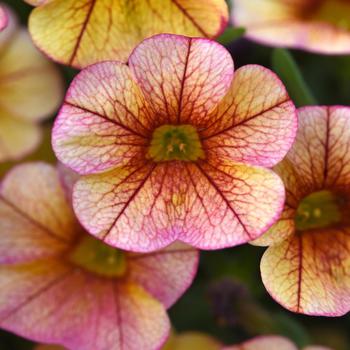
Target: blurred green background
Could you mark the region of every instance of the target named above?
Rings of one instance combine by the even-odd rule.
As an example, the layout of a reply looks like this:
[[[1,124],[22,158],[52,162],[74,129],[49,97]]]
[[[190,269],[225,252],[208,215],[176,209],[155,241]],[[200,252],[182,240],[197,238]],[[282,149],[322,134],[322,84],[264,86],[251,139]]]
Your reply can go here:
[[[262,285],[259,270],[259,262],[264,249],[248,245],[220,251],[202,253],[199,272],[193,286],[170,311],[170,316],[176,331],[197,330],[210,334],[227,344],[236,343],[260,334],[282,334],[293,340],[300,346],[317,343],[330,346],[337,350],[350,350],[350,315],[339,318],[306,317],[288,312],[271,299]],[[322,56],[293,50],[290,58],[287,52],[258,45],[238,37],[243,31],[228,29],[224,36],[219,39],[229,49],[234,59],[236,68],[246,64],[260,64],[275,70],[283,79],[287,85],[290,93],[297,105],[309,104],[315,101],[321,105],[343,104],[350,105],[350,56]],[[17,350],[32,349],[33,344],[6,332],[0,332],[0,350]],[[52,120],[45,124],[46,132],[44,142],[39,150],[26,160],[43,160],[55,162],[50,145],[50,134]],[[32,7],[20,0],[4,0],[16,11],[25,26]],[[61,70],[67,85],[78,71],[61,66]],[[4,174],[14,163],[8,163],[0,165],[0,175]],[[296,69],[300,69],[301,75],[295,79]]]

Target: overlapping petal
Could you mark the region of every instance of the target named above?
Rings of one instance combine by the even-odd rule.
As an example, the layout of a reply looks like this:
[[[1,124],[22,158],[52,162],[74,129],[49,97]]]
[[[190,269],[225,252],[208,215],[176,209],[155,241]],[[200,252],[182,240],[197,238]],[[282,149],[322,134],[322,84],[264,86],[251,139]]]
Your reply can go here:
[[[163,34],[144,40],[133,52],[128,61],[129,66],[152,109],[156,113],[159,124],[190,124],[196,126],[223,97],[226,93],[231,83],[233,75],[233,64],[231,56],[225,48],[213,41]]]
[[[2,295],[0,307],[0,323],[1,327],[34,340],[50,343],[55,343],[59,342],[69,348],[78,350],[95,349],[149,349],[156,348],[163,343],[169,330],[169,322],[164,307],[141,288],[132,284],[101,283],[101,279],[92,277],[73,267],[59,263],[50,263],[46,261],[30,265],[4,266],[0,268],[0,280],[3,287],[1,291]]]
[[[340,316],[350,311],[350,234],[349,230],[325,229],[319,231],[305,232],[293,236],[278,245],[268,248],[261,261],[261,270],[263,282],[271,295],[283,306],[295,312],[313,315]]]
[[[116,62],[104,62],[87,68],[76,77],[68,91],[64,104],[56,121],[53,131],[53,147],[58,158],[76,171],[82,174],[101,171],[126,164],[136,157],[146,154],[147,136],[150,132],[150,122],[149,113],[146,108],[146,102],[140,90],[133,80],[129,69],[126,65]]]
[[[268,291],[277,301],[290,310],[306,314],[336,316],[347,313],[350,309],[349,291],[350,287],[350,233],[348,225],[344,222],[332,227],[295,232],[294,220],[297,208],[301,200],[312,193],[323,190],[328,190],[334,193],[340,193],[346,197],[349,195],[349,154],[348,150],[350,137],[349,131],[350,111],[348,107],[334,106],[336,107],[308,107],[300,109],[299,116],[300,127],[297,135],[296,142],[286,157],[275,169],[280,175],[285,183],[287,196],[285,209],[281,221],[274,225],[268,233],[268,243],[273,244],[264,254],[261,264],[261,269],[263,281]],[[281,233],[290,237],[283,242],[280,237]],[[285,232],[280,232],[283,227]]]
[[[7,27],[8,23],[8,16],[3,6],[0,5],[0,31],[1,31]]]
[[[149,251],[161,248],[178,239],[204,249],[211,249],[236,245],[256,238],[269,228],[279,215],[283,206],[284,196],[283,184],[277,175],[268,170],[229,163],[222,163],[215,166],[203,162],[196,164],[175,163],[171,164],[145,164],[139,167],[127,167],[102,174],[85,176],[76,183],[74,194],[74,207],[83,225],[93,234],[108,243],[126,250]]]
[[[66,1],[51,0],[33,10],[29,23],[30,30],[36,44],[45,52],[59,62],[81,68],[100,61],[114,59],[126,61],[132,49],[144,39],[158,33],[169,33],[196,36],[214,37],[220,34],[226,26],[228,14],[227,6],[224,0],[210,0],[200,4],[194,0],[145,0],[134,2],[128,2],[116,0],[81,0],[72,2]],[[40,4],[40,0],[28,0],[35,5]]]
[[[190,286],[197,271],[199,256],[198,251],[187,245],[182,243],[174,243],[165,249],[148,254],[136,254],[130,253],[128,257],[128,264],[130,272],[129,279],[134,283],[140,285],[158,300],[162,302],[167,308],[173,305],[174,303],[183,293]]]
[[[34,167],[30,164],[19,165],[10,172],[3,180],[1,186],[0,195],[1,234],[0,247],[0,263],[9,263],[29,262],[37,259],[60,254],[67,248],[74,238],[74,231],[77,227],[73,212],[68,206],[56,172],[52,167],[43,163],[39,163]]]
[[[275,336],[271,335],[269,336],[262,336],[254,338],[239,345],[227,347],[224,348],[224,350],[297,350],[296,346],[292,342],[285,338],[280,336]]]
[[[294,141],[297,127],[297,121],[295,107],[282,83],[276,75],[264,67],[252,65],[248,65],[236,71],[230,90],[214,111],[205,119],[201,121],[201,133],[205,149],[217,157],[229,159],[237,162],[269,167],[273,166],[284,157]]]
[[[199,332],[191,331],[190,332],[186,332],[174,335],[170,337],[165,345],[161,350],[188,350],[192,349],[211,350],[220,350],[221,346],[219,342],[215,339],[208,335]]]
[[[329,54],[349,54],[350,50],[350,32],[346,13],[350,10],[350,5],[343,1],[325,1],[323,2],[329,7],[322,10],[326,13],[319,17],[318,1],[304,0],[283,1],[265,0],[262,1],[258,0],[247,1],[243,0],[234,0],[234,6],[232,14],[234,25],[245,27],[249,38],[265,44],[276,46],[299,48],[311,51]],[[343,13],[343,19],[334,22],[332,11],[339,13]],[[345,18],[346,24],[343,24]],[[255,10],[259,7],[259,11]]]

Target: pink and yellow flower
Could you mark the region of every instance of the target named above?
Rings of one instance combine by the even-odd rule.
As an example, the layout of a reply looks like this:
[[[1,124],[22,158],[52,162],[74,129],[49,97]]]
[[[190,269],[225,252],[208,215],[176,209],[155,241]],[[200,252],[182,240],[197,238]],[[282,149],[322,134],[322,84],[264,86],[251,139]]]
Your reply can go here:
[[[14,17],[10,15],[8,25],[0,34],[0,162],[18,159],[31,152],[39,143],[41,139],[41,130],[39,122],[54,112],[63,98],[63,88],[61,79],[56,67],[40,54],[32,43],[28,34],[25,30],[18,27]]]
[[[75,210],[81,222],[89,232],[111,245],[131,251],[151,251],[163,247],[177,239],[203,249],[216,249],[244,243],[261,235],[277,220],[283,207],[284,199],[284,188],[281,180],[275,173],[262,167],[271,167],[283,158],[294,140],[297,122],[295,108],[280,80],[269,70],[259,66],[252,65],[241,68],[234,75],[232,58],[222,46],[210,40],[163,34],[144,40],[134,51],[126,64],[110,61],[91,66],[81,72],[72,83],[53,129],[53,147],[58,158],[65,164],[84,176],[76,183],[73,196]]]
[[[291,341],[286,338],[280,336],[270,335],[267,336],[261,336],[254,338],[239,345],[237,345],[226,347],[222,350],[299,350]],[[333,350],[329,348],[321,346],[308,346],[302,350]]]
[[[59,344],[70,349],[81,350],[155,349],[161,346],[169,334],[169,322],[166,311],[190,285],[196,272],[199,252],[180,243],[176,243],[163,250],[148,255],[124,252],[106,245],[84,232],[76,221],[66,193],[61,185],[58,173],[54,167],[43,163],[30,163],[15,167],[4,179],[1,186],[0,201],[1,238],[0,243],[0,327],[22,336],[43,343]]]
[[[288,1],[264,0],[234,0],[234,5],[232,14],[234,24],[238,26],[242,26],[246,28],[248,37],[259,42],[274,46],[298,48],[320,53],[329,54],[350,54],[350,2],[347,0],[292,0]]]
[[[98,62],[106,60],[117,60],[126,61],[134,47],[147,37],[160,33],[167,33],[214,38],[223,32],[228,22],[228,10],[225,0],[208,0],[204,1],[190,0],[140,0],[136,1],[114,0],[78,0],[72,1],[50,0],[25,0],[38,8],[33,10],[29,20],[29,28],[34,41],[38,47],[56,61],[79,68]]]
[[[270,245],[263,257],[261,263],[262,279],[268,291],[278,302],[291,311],[312,315],[337,316],[347,313],[350,309],[350,223],[349,219],[350,197],[350,107],[334,106],[336,107],[307,107],[299,110],[299,129],[295,144],[282,162],[275,169],[285,183],[287,195],[285,208],[281,218],[257,243],[263,245]]]

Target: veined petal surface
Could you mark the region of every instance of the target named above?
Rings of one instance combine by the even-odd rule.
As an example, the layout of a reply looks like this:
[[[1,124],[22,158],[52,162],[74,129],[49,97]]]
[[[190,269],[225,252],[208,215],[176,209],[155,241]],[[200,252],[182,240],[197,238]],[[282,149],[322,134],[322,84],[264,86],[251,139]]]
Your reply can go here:
[[[59,342],[69,348],[77,350],[89,350],[102,349],[119,350],[124,348],[133,350],[157,348],[161,346],[169,332],[169,323],[164,306],[139,287],[133,284],[119,284],[112,281],[108,283],[101,283],[101,280],[68,265],[56,262],[45,261],[25,265],[11,266],[1,266],[0,271],[0,281],[2,285],[2,304],[0,301],[0,323],[1,327],[25,337],[42,342],[53,343]]]
[[[109,0],[79,0],[75,1],[63,0],[52,0],[34,9],[30,17],[29,24],[30,31],[35,42],[42,50],[59,62],[81,68],[96,62],[113,59],[126,61],[132,50],[136,46],[144,39],[158,33],[169,33],[196,36],[215,37],[223,31],[227,23],[228,13],[227,6],[224,0],[210,0],[199,3],[195,0],[149,0],[131,1]],[[39,2],[34,0],[36,6]]]
[[[55,66],[44,57],[34,46],[27,32],[23,30],[20,30],[15,33],[6,49],[0,56],[0,113],[10,113],[21,119],[29,121],[38,121],[48,116],[56,110],[62,99],[63,93],[63,84],[58,71]]]
[[[215,110],[206,118],[201,120],[202,124],[200,128],[205,149],[217,157],[223,158],[242,163],[270,167],[282,160],[293,143],[297,127],[297,119],[294,104],[290,99],[284,86],[277,76],[272,72],[264,67],[253,65],[248,65],[238,69],[235,73],[232,84],[228,93]]]
[[[159,124],[190,124],[194,126],[200,123],[202,118],[206,118],[207,115],[224,96],[228,90],[233,76],[233,62],[231,56],[225,48],[214,42],[206,39],[192,38],[162,34],[145,40],[134,50],[129,59],[128,64],[152,109],[156,113]]]
[[[310,315],[339,316],[350,311],[350,234],[349,230],[325,229],[321,231],[304,232],[293,236],[281,243],[267,249],[261,261],[261,272],[263,281],[268,291],[278,302],[291,311]]]
[[[56,120],[53,132],[53,147],[58,158],[77,172],[83,174],[94,172],[99,172],[128,163],[135,157],[140,157],[146,153],[147,137],[150,132],[150,120],[145,99],[140,90],[132,78],[129,68],[124,64],[116,62],[104,62],[89,67],[80,73],[75,79],[69,89],[62,108]]]
[[[76,184],[73,195],[73,199],[75,210],[82,224],[93,234],[109,244],[123,249],[135,251],[150,251],[161,248],[178,239],[203,249],[214,249],[241,244],[258,237],[270,227],[278,217],[283,207],[284,197],[284,189],[280,178],[271,171],[227,162],[214,165],[204,162],[195,164],[178,162],[161,164],[146,163],[138,167],[130,167],[118,168],[110,172],[82,177]]]
[[[0,260],[1,264],[25,262],[45,257],[58,255],[64,251],[75,237],[74,231],[77,227],[72,210],[68,206],[55,169],[43,163],[39,163],[35,166],[28,164],[19,165],[9,172],[1,183],[0,194],[1,235],[0,246]]]

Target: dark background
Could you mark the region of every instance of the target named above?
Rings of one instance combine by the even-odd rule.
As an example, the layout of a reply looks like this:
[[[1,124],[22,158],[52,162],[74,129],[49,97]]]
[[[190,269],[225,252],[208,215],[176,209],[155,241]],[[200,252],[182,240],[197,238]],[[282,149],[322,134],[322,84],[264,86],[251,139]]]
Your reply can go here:
[[[226,344],[236,343],[260,334],[282,334],[293,340],[300,346],[315,343],[332,346],[336,350],[350,350],[350,316],[335,318],[309,317],[291,313],[281,307],[267,294],[261,281],[259,263],[264,249],[246,245],[241,247],[211,252],[202,252],[199,272],[192,287],[170,311],[170,316],[176,331],[198,330],[213,335]],[[320,105],[344,104],[350,106],[350,56],[324,56],[297,51],[291,52],[307,84]],[[273,69],[271,62],[273,49],[261,46],[243,39],[239,39],[225,46],[232,52],[236,67],[251,63],[260,64]],[[32,349],[33,344],[8,333],[0,331],[0,350],[17,350]],[[51,121],[45,123],[46,136],[41,148],[26,160],[39,160],[55,161],[50,144],[50,130],[54,115]],[[19,15],[23,24],[26,25],[31,8],[21,0],[5,0]],[[67,86],[77,71],[60,65]],[[7,163],[0,166],[0,176],[14,164]]]

